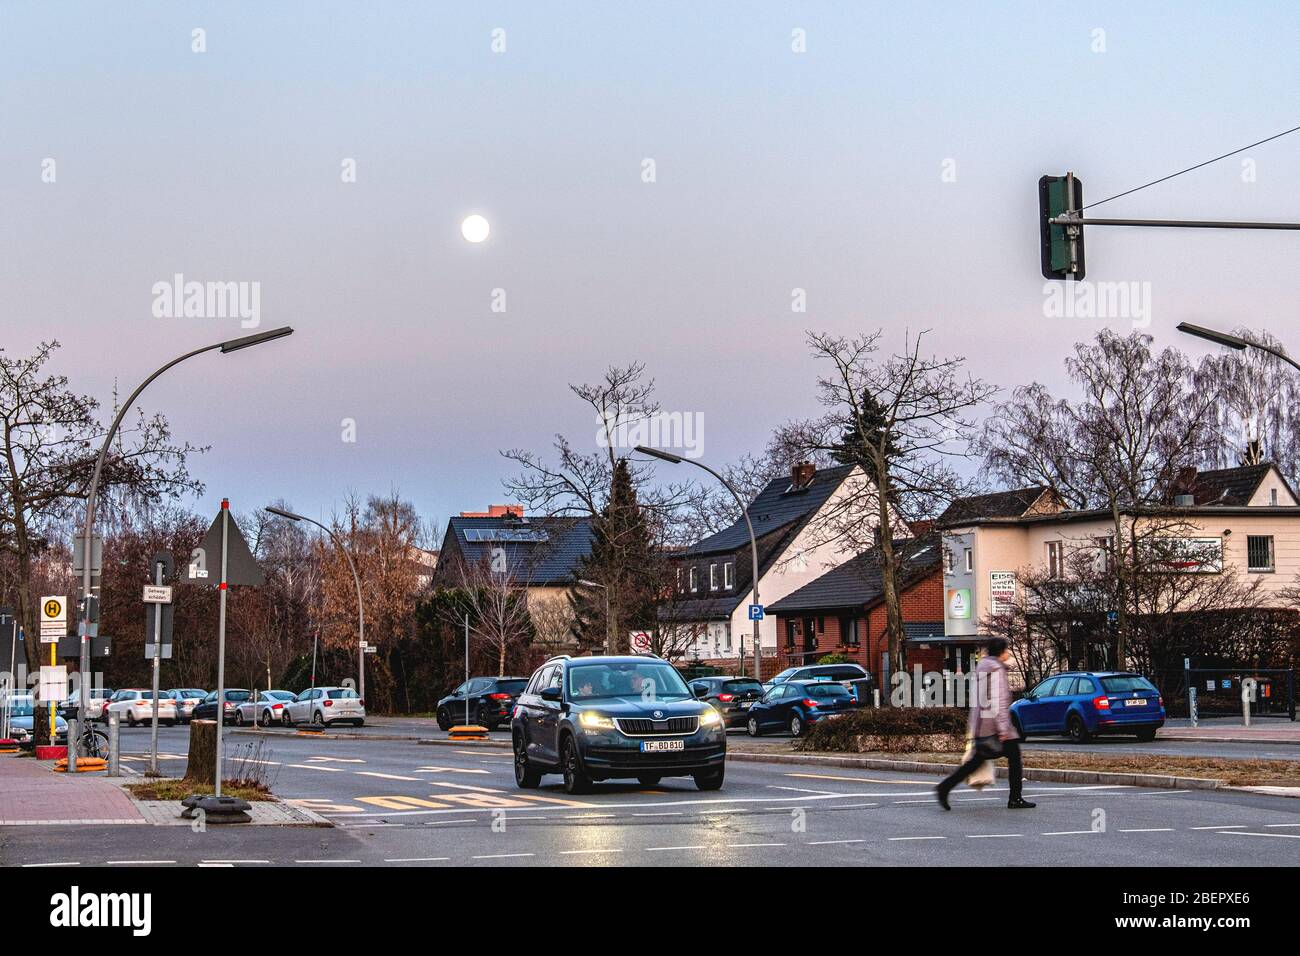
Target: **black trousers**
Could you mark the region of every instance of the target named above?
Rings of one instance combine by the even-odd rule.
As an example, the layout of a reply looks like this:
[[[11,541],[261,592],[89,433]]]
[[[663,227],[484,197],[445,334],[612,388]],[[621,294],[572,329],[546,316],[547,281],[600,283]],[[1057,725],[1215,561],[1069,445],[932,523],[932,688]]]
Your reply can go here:
[[[1009,800],[1016,800],[1022,797],[1023,772],[1019,741],[1013,740],[1002,741],[1003,755],[1008,760]],[[948,793],[989,759],[976,752],[938,785],[943,793]]]

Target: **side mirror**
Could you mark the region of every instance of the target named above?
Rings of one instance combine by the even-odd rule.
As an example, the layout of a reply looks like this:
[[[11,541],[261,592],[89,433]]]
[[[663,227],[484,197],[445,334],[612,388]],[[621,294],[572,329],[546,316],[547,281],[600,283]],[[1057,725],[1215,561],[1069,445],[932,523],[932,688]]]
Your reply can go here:
[[[547,687],[541,691],[540,696],[543,700],[557,702],[561,700],[562,696],[561,689],[556,687]]]
[[[694,689],[694,696],[698,699],[702,699],[706,697],[708,693],[708,689],[703,687]]]

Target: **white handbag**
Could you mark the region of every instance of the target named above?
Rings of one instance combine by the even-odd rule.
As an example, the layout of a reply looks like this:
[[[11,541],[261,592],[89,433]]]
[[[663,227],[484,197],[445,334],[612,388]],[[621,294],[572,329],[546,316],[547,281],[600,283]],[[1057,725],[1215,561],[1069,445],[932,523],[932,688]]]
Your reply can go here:
[[[966,778],[965,783],[975,790],[980,790],[995,783],[996,776],[993,761],[986,760]],[[963,763],[968,760],[974,755],[974,740],[969,740],[962,759]]]

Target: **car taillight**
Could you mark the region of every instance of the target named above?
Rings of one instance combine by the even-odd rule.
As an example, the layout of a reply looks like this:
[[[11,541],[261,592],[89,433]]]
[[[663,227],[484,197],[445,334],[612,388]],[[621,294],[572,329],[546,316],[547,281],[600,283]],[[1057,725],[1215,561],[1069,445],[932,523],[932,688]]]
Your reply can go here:
[[[359,706],[364,707],[364,699],[359,698],[357,702]]]
[[[510,695],[505,693],[495,693],[488,695],[490,699],[501,700],[506,700],[510,699]]]
[[[811,707],[815,707],[819,706],[818,701],[809,698],[805,698],[802,702],[805,706]]]
[[[329,707],[333,705],[333,701],[330,699],[326,699],[324,702],[324,706]]]
[[[1158,705],[1162,707],[1163,707],[1163,697],[1161,696],[1159,697],[1158,698]]]
[[[723,693],[718,695],[718,699],[723,702],[729,702],[735,699],[735,695],[727,693]]]
[[[284,705],[283,703],[275,703],[272,708],[274,710],[278,710],[283,709]]]
[[[1107,696],[1102,695],[1095,698],[1092,701],[1094,708],[1098,710],[1110,709],[1110,702]]]

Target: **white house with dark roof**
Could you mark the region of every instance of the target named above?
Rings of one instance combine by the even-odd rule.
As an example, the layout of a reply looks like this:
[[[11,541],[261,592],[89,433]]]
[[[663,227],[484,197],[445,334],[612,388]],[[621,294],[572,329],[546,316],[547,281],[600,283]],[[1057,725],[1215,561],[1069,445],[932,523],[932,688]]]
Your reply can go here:
[[[770,605],[854,556],[848,547],[837,542],[824,542],[826,534],[818,528],[817,519],[835,507],[865,475],[854,465],[819,469],[808,463],[792,467],[791,476],[772,480],[747,507],[759,549],[759,593],[762,603]],[[694,635],[684,654],[687,659],[723,660],[752,657],[753,625],[748,618],[748,606],[753,602],[752,557],[748,530],[744,519],[689,546],[672,559],[675,569],[674,594],[659,607],[660,620]],[[763,652],[775,662],[777,635],[775,619],[767,618],[759,625]]]

